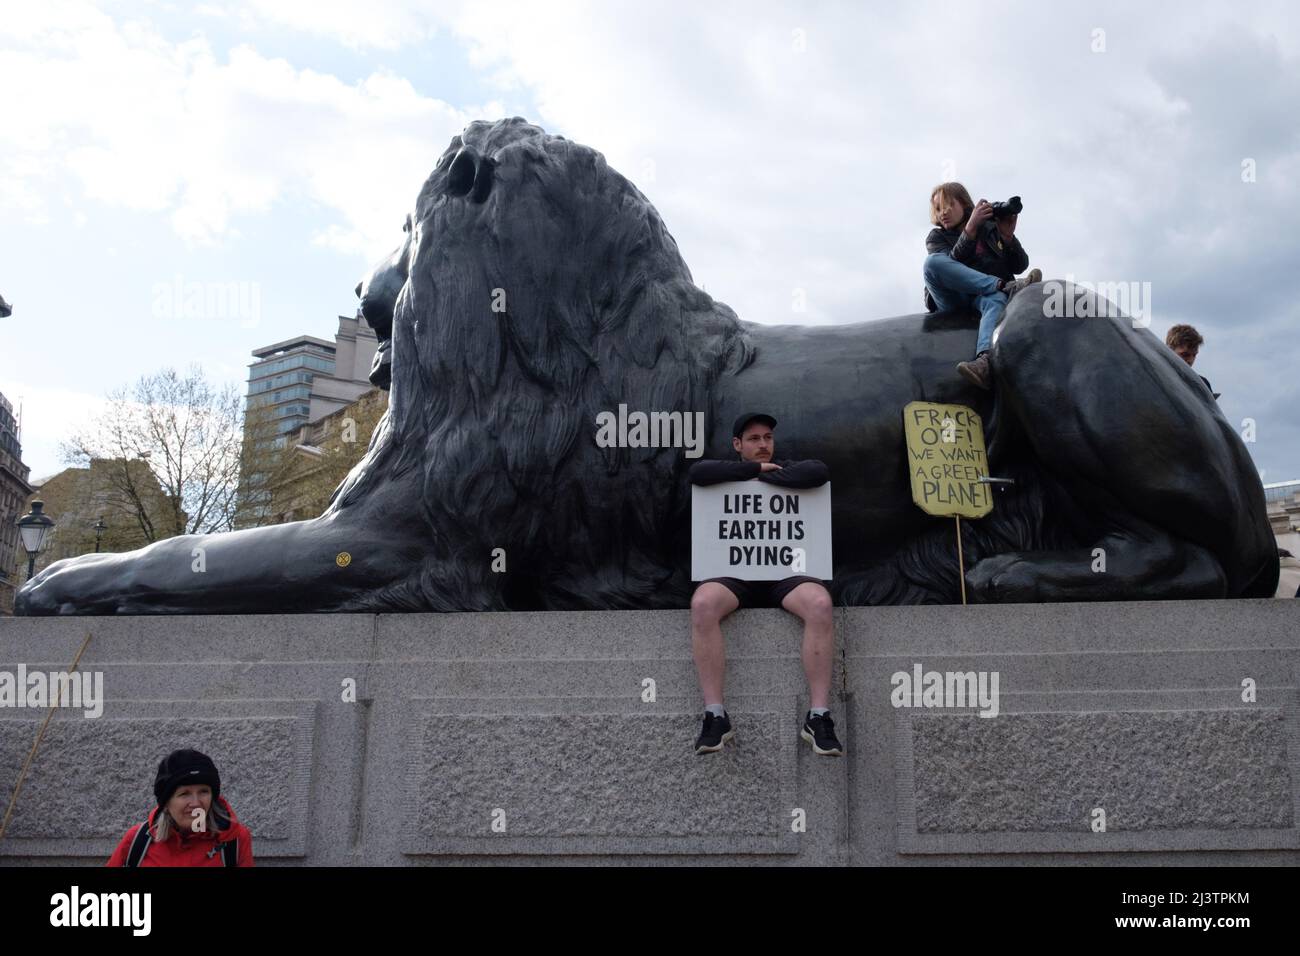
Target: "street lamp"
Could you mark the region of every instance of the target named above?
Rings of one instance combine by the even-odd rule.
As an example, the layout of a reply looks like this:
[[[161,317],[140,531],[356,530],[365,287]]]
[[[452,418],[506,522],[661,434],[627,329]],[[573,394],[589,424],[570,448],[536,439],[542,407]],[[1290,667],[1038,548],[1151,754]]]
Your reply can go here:
[[[23,545],[29,556],[28,581],[33,577],[36,556],[42,551],[55,524],[51,518],[43,513],[44,501],[34,499],[31,504],[31,511],[17,519]]]
[[[101,544],[102,536],[107,527],[101,514],[98,519],[97,523],[93,526],[96,533],[96,543],[95,552],[99,554]]]

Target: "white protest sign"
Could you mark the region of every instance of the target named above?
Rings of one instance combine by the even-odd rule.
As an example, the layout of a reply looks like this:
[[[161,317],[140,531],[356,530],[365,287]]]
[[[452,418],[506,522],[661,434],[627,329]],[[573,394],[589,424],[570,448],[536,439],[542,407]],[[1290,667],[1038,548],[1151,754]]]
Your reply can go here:
[[[699,581],[717,577],[731,577],[743,580],[779,580],[795,575],[806,575],[823,580],[832,580],[831,513],[831,483],[809,489],[787,488],[754,480],[692,487],[692,580]]]

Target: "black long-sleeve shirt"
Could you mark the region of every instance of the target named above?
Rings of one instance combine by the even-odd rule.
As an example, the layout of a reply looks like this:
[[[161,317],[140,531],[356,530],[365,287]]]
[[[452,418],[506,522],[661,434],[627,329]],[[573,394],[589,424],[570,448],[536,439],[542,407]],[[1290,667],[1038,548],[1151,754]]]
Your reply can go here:
[[[774,485],[796,488],[812,488],[821,486],[831,479],[828,467],[821,460],[812,459],[800,461],[775,460],[771,463],[781,466],[779,470],[762,471],[760,461],[726,461],[705,459],[692,464],[689,473],[690,481],[694,484],[704,486],[731,481],[743,481],[755,478]]]

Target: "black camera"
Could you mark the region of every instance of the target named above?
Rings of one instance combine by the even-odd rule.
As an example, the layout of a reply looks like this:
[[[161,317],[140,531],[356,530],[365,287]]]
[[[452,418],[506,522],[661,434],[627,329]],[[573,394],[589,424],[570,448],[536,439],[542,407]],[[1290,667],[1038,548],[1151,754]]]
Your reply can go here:
[[[1022,211],[1022,206],[1021,197],[1017,196],[1012,196],[1007,202],[995,202],[991,204],[992,214],[992,219],[1002,219],[1010,216],[1017,215]]]

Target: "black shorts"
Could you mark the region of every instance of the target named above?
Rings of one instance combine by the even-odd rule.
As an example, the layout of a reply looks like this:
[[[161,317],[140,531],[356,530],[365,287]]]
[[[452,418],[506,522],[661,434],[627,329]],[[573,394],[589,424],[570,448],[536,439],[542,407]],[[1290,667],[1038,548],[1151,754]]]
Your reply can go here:
[[[779,581],[748,581],[730,577],[722,577],[710,579],[701,583],[719,583],[729,589],[738,599],[740,608],[782,608],[782,603],[785,597],[801,584],[811,582],[826,586],[826,582],[811,576],[795,575]]]

